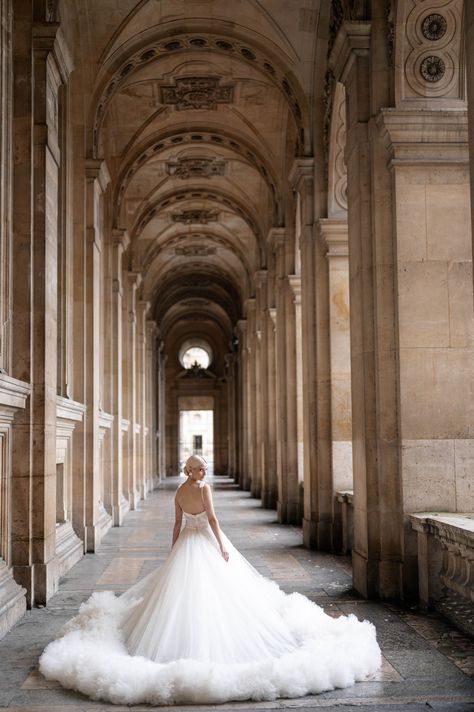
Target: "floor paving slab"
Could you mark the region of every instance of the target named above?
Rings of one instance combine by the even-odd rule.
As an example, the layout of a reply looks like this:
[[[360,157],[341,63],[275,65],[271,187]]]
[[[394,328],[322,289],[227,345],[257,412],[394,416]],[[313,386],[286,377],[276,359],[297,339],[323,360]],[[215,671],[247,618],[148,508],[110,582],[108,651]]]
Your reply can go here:
[[[109,530],[98,553],[85,555],[61,581],[59,590],[46,607],[30,611],[0,643],[0,706],[11,712],[97,712],[101,711],[128,712],[157,709],[163,712],[190,712],[217,710],[228,712],[294,709],[302,712],[320,709],[330,712],[351,710],[376,712],[474,712],[474,642],[438,615],[425,615],[414,608],[404,608],[394,603],[385,604],[361,599],[352,588],[350,560],[346,557],[303,549],[301,531],[298,527],[278,525],[274,511],[261,509],[258,501],[221,477],[214,482],[216,508],[222,527],[234,544],[258,570],[274,579],[287,592],[299,591],[323,607],[326,612],[334,616],[351,613],[374,622],[384,656],[383,668],[375,678],[346,689],[300,699],[155,708],[145,705],[126,707],[96,702],[44,680],[37,670],[38,657],[45,646],[94,590],[111,589],[119,593],[161,564],[169,552],[173,514],[173,494],[178,482],[178,478],[167,481],[126,517],[123,526]]]

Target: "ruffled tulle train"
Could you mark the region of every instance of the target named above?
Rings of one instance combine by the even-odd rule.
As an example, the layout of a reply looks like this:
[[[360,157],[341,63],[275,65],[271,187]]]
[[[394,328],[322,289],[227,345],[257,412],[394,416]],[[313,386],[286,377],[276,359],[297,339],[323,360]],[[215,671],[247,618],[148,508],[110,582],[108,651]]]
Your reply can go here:
[[[335,619],[325,614],[321,608],[298,593],[286,595],[273,583],[262,577],[225,537],[226,548],[231,555],[227,564],[221,556],[205,517],[186,515],[186,525],[165,564],[119,597],[108,591],[95,593],[80,607],[79,614],[64,627],[61,637],[49,644],[40,659],[40,669],[45,678],[57,680],[65,687],[78,690],[92,698],[123,704],[219,703],[232,700],[271,700],[280,697],[296,697],[349,686],[372,675],[380,667],[380,654],[373,625],[352,615]]]

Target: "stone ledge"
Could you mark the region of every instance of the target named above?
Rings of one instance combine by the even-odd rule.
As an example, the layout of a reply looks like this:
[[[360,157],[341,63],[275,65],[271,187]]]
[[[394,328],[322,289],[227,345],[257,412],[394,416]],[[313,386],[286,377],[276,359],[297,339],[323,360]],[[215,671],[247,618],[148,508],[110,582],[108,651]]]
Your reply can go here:
[[[73,400],[62,396],[56,396],[56,417],[64,420],[76,422],[81,422],[88,407],[82,403]]]
[[[6,406],[10,408],[25,408],[27,398],[31,391],[31,385],[23,381],[14,378],[3,373],[0,373],[0,406]]]

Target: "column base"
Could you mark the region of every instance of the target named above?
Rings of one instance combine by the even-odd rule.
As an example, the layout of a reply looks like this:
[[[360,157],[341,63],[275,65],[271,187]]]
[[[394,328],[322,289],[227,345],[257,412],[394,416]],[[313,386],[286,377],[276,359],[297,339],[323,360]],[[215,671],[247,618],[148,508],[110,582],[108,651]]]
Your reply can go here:
[[[26,593],[26,589],[19,585],[13,578],[11,570],[7,568],[6,563],[0,560],[0,639],[4,636],[24,614],[27,608]]]
[[[141,498],[140,496],[140,492],[137,490],[135,490],[130,492],[129,497],[130,506],[130,510],[135,510],[138,508],[138,504]]]
[[[58,577],[64,576],[69,569],[82,558],[84,551],[84,544],[77,536],[73,529],[70,521],[60,524],[56,529],[56,554],[58,562]]]
[[[101,504],[99,512],[98,520],[95,524],[85,527],[86,552],[95,552],[100,544],[105,535],[112,526],[112,518]]]
[[[299,518],[299,502],[280,502],[280,500],[277,504],[277,514],[278,522],[284,524],[300,524],[301,522]]]
[[[18,566],[13,566],[13,575],[16,582],[26,590],[26,603],[29,608],[36,605],[46,605],[47,602],[58,589],[58,559],[55,557],[46,563],[38,563],[30,565]]]
[[[262,508],[271,509],[276,509],[277,503],[277,498],[275,493],[271,491],[265,490],[261,492]]]
[[[306,548],[313,549],[318,549],[318,543],[317,522],[303,517],[302,530],[303,528],[303,544]]]
[[[352,554],[353,576],[353,581],[354,587],[364,598],[399,599],[403,597],[402,584],[402,563],[388,560],[384,561],[370,559],[353,549]]]
[[[259,499],[261,498],[261,489],[260,485],[256,485],[251,487],[251,493],[252,497]]]
[[[124,518],[130,509],[130,505],[127,499],[122,495],[119,505],[112,505],[112,524],[115,528],[115,526],[121,526]]]

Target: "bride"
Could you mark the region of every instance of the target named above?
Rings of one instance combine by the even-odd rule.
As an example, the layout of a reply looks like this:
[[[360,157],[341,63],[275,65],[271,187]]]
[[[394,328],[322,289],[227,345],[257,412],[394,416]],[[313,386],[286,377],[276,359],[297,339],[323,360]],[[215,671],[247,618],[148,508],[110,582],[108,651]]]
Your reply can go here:
[[[379,668],[381,658],[373,624],[359,621],[354,615],[334,619],[300,593],[285,595],[276,584],[262,577],[233,546],[221,530],[214,511],[211,489],[204,481],[207,465],[203,458],[193,455],[186,462],[187,481],[178,488],[175,499],[175,520],[171,552],[164,565],[141,580],[118,598],[110,591],[94,593],[79,609],[79,614],[65,626],[60,637],[49,644],[40,658],[40,670],[46,678],[59,681],[64,687],[75,689],[93,698],[120,704],[220,703],[232,700],[272,700],[278,697],[297,697],[348,686],[365,679]]]

